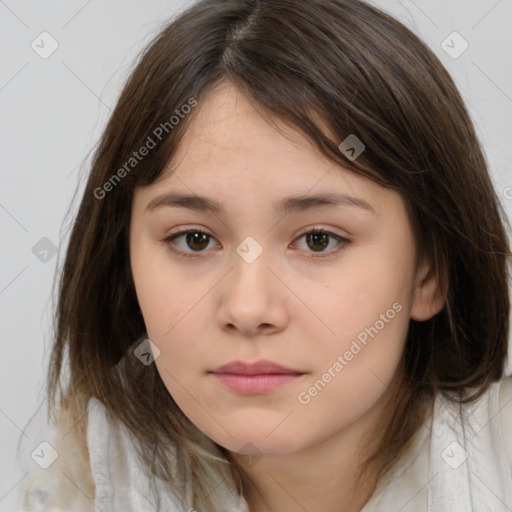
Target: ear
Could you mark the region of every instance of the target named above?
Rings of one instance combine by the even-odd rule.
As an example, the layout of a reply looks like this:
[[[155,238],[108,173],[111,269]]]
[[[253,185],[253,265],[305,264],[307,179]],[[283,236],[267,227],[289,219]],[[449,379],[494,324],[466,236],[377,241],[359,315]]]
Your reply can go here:
[[[415,278],[415,287],[413,291],[413,299],[410,317],[414,320],[419,321],[425,321],[436,315],[444,306],[448,290],[448,277],[446,273],[441,276],[437,275],[431,262],[424,260],[417,270]]]

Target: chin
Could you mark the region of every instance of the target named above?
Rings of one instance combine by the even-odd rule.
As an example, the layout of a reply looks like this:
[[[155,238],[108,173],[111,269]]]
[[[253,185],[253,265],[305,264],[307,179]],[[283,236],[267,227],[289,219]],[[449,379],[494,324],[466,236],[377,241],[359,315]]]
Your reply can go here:
[[[234,429],[230,429],[231,437],[224,435],[216,439],[211,436],[211,439],[228,450],[232,452],[255,457],[266,455],[285,455],[300,450],[301,447],[299,442],[287,432],[283,432],[280,436],[269,436],[269,432],[273,429],[265,429],[265,431],[255,431],[247,432],[247,428],[242,432],[238,432]]]

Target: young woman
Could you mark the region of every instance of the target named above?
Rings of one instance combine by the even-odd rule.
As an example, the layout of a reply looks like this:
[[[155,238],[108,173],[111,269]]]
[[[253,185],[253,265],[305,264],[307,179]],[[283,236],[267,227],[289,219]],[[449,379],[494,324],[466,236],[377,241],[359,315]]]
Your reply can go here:
[[[26,477],[19,505],[24,510],[52,510],[248,512],[501,511],[512,510],[512,380],[504,377],[509,316],[508,273],[509,249],[505,223],[474,128],[453,81],[433,53],[401,23],[368,4],[355,0],[202,0],[169,24],[145,51],[123,91],[99,145],[72,232],[60,282],[55,338],[49,375],[49,405],[58,432],[50,444],[58,455],[49,467]]]

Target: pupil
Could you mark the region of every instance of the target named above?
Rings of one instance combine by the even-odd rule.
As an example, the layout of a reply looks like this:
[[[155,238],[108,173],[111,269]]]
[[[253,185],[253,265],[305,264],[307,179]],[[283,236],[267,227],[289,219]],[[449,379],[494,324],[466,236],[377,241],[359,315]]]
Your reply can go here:
[[[328,235],[325,233],[314,233],[312,234],[308,234],[307,237],[307,241],[311,248],[316,251],[317,249],[311,245],[310,246],[310,242],[314,245],[319,244],[320,246],[319,251],[320,251],[324,249],[328,246]]]
[[[205,248],[208,244],[208,235],[204,233],[193,232],[187,234],[187,243],[191,249],[196,250],[200,250]],[[199,247],[194,247],[193,244],[197,244],[195,243],[199,244]]]

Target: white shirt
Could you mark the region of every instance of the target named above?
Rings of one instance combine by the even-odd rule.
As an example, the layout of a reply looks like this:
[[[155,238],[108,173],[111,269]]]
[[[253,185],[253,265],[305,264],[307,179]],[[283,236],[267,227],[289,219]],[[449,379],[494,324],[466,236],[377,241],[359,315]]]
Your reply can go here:
[[[458,405],[447,400],[440,395],[436,397],[433,416],[428,424],[424,425],[415,435],[414,445],[393,472],[384,479],[361,512],[393,511],[408,512],[512,512],[512,377],[507,377],[493,385],[475,404],[463,406],[467,419],[465,430],[458,413]]]
[[[464,426],[458,413],[458,405],[439,395],[435,398],[432,417],[416,432],[409,448],[387,476],[381,480],[376,490],[361,512],[512,512],[512,377],[507,377],[493,385],[478,401],[462,408],[468,419]],[[87,436],[91,468],[95,491],[94,503],[76,491],[76,500],[62,508],[56,495],[63,475],[47,470],[32,472],[20,495],[20,511],[81,512],[99,510],[103,512],[190,512],[190,475],[181,475],[182,500],[168,491],[163,481],[157,479],[153,485],[142,471],[125,426],[116,428],[109,422],[103,405],[93,397],[88,404],[88,427]],[[233,480],[225,479],[215,492],[224,497],[226,512],[249,512],[245,498],[237,496]],[[45,506],[50,501],[55,504]]]

